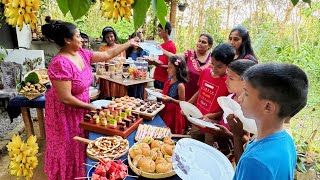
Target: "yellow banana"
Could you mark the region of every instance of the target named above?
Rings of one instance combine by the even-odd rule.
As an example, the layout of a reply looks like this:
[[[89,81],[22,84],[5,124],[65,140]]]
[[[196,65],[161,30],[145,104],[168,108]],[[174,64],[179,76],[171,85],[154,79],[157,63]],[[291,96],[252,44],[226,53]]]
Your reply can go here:
[[[105,11],[113,11],[114,7],[115,6],[113,2],[111,3],[106,4],[105,9]]]
[[[26,1],[26,5],[29,6],[33,6],[33,0],[24,0]]]
[[[2,4],[7,4],[8,2],[8,0],[2,0],[2,2],[1,0]]]
[[[15,8],[11,10],[9,14],[9,18],[13,18],[19,16],[19,9]],[[18,143],[18,142],[17,141],[17,143]]]
[[[32,135],[27,139],[27,144],[28,146],[32,146],[36,144],[37,139],[36,136]]]
[[[36,11],[40,9],[40,2],[34,2],[32,7],[33,11]]]
[[[119,9],[120,5],[120,3],[119,2],[115,2],[114,5],[114,9]]]
[[[120,7],[119,10],[120,16],[123,17],[126,13],[124,7]]]
[[[20,163],[23,157],[23,154],[21,153],[19,154],[18,155],[15,159],[16,162]],[[20,20],[20,22],[18,18],[17,24],[20,29],[19,23],[21,26],[21,28],[20,31],[22,28],[23,23],[22,25],[23,21],[24,20]],[[23,19],[23,15],[22,18]]]
[[[14,162],[16,161],[11,161],[9,165],[9,168],[12,169],[19,169],[20,167],[20,163]]]
[[[125,15],[124,17],[129,23],[131,21],[128,15]]]
[[[110,3],[114,3],[116,1],[112,0],[105,0]]]
[[[32,13],[32,11],[33,11],[31,6],[27,6],[26,5],[25,10],[27,13]]]
[[[125,0],[121,0],[123,1],[120,1],[120,5],[123,7],[126,7],[127,5],[127,4]]]
[[[134,3],[134,0],[126,0],[127,4],[130,5]]]
[[[28,176],[29,172],[28,169],[24,168],[23,171],[23,175],[24,177]]]
[[[25,8],[26,4],[25,0],[20,0],[20,8]]]
[[[21,15],[24,15],[25,11],[25,9],[23,8],[19,8],[18,12],[20,16]]]
[[[19,5],[19,0],[12,0],[11,3],[13,4],[11,4],[13,8],[17,8]]]
[[[29,24],[31,21],[30,15],[27,13],[25,13],[24,16],[24,22],[27,24]]]
[[[14,170],[10,170],[10,174],[14,176],[17,176],[17,171],[19,170],[16,169],[12,169]]]
[[[34,30],[36,27],[35,23],[31,23],[29,24],[32,30]]]
[[[117,21],[119,16],[119,12],[118,9],[114,9],[113,12],[113,17],[115,24]]]
[[[21,167],[17,172],[17,175],[15,175],[19,177],[23,175],[23,171]]]
[[[131,16],[132,14],[131,8],[127,6],[126,8],[125,6],[125,9],[126,15]]]
[[[29,16],[30,14],[31,21],[32,23],[36,23],[37,21],[37,19],[34,13],[30,13]]]

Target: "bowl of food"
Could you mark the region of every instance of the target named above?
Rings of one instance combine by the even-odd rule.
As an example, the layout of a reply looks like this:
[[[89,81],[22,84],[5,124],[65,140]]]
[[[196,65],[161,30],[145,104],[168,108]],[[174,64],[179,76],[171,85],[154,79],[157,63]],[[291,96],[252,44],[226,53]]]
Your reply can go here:
[[[136,143],[129,149],[128,158],[129,167],[131,168],[133,172],[140,176],[152,179],[158,179],[170,177],[176,174],[172,167],[172,156],[175,146],[175,142],[168,136],[161,139],[154,139],[150,137],[146,137],[140,141]]]

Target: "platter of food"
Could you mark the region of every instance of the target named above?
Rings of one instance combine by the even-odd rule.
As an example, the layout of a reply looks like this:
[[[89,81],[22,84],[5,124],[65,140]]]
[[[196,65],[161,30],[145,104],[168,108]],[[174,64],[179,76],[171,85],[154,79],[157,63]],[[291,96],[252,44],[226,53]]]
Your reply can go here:
[[[130,109],[116,108],[109,106],[102,106],[101,110],[100,108],[96,110],[90,111],[90,113],[85,115],[84,120],[80,122],[80,127],[86,130],[102,134],[111,136],[112,135],[118,135],[124,138],[125,138],[135,130],[138,126],[140,124],[144,121],[143,120],[139,115],[139,114],[133,112]]]
[[[167,136],[160,140],[154,139],[150,137],[146,137],[140,141],[134,144],[129,150],[128,157],[128,161],[129,165],[133,172],[140,176],[153,179],[158,179],[170,177],[176,174],[172,167],[172,156],[175,146],[175,142],[171,138]]]
[[[128,140],[124,139],[120,136],[110,136],[100,137],[95,140],[90,140],[76,136],[73,139],[87,144],[86,153],[89,158],[93,160],[98,161],[103,158],[116,159],[120,158],[127,153],[129,148],[129,144]]]
[[[171,132],[170,128],[166,127],[160,127],[144,124],[140,124],[138,127],[135,137],[135,140],[138,141],[139,141],[147,137],[156,138],[163,138],[167,136],[170,136]]]

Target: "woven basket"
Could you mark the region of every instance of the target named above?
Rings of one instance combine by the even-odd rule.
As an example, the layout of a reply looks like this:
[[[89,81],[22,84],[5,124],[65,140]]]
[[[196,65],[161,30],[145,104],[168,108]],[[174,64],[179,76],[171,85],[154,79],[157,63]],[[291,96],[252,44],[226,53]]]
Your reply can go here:
[[[18,94],[23,96],[30,100],[32,100],[40,96],[44,95],[47,89],[46,86],[45,86],[42,84],[41,84],[43,88],[44,86],[45,90],[43,93],[36,93],[26,92],[22,93],[18,92],[21,90],[17,88],[17,90]]]
[[[47,82],[51,82],[50,81],[48,77],[48,70],[44,68],[45,69],[35,69],[29,72],[24,75],[24,78],[27,77],[28,74],[32,72],[34,72],[38,75],[39,79],[39,83],[44,84],[49,83]]]

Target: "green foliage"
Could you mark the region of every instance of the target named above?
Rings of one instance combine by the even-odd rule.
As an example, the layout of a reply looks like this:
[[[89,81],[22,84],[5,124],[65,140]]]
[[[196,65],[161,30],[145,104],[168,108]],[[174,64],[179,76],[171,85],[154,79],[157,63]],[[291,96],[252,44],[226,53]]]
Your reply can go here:
[[[135,3],[133,5],[133,12],[134,28],[137,29],[143,24],[146,18],[146,14],[150,6],[151,2],[151,0],[135,0]]]
[[[30,82],[31,84],[35,84],[39,82],[39,78],[37,74],[38,73],[32,72],[30,73],[26,76],[24,81],[26,82]]]
[[[4,48],[1,46],[0,47],[0,62],[2,62],[7,56],[8,55],[8,51]]]

